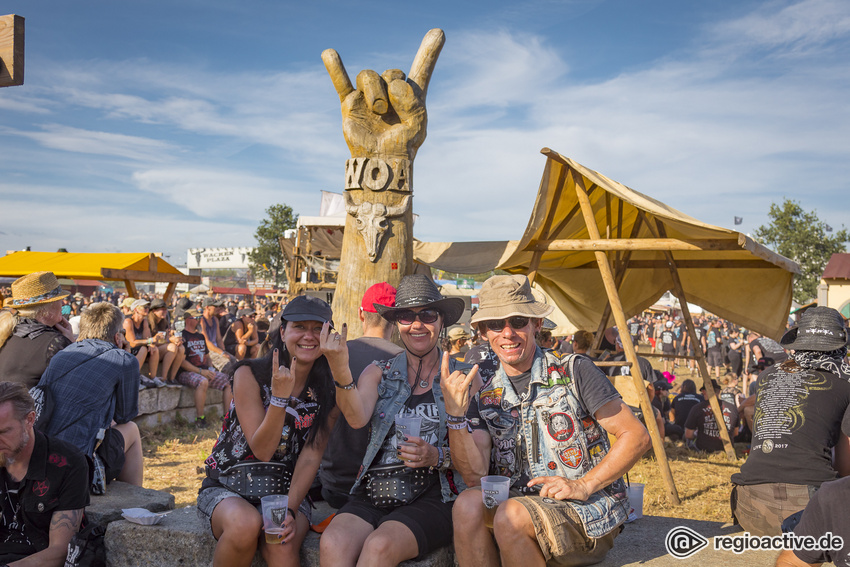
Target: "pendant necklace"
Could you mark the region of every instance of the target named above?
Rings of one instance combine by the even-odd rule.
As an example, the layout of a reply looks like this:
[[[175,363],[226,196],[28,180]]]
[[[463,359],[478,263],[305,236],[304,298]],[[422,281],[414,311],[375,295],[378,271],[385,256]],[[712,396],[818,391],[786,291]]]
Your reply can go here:
[[[427,389],[429,386],[429,380],[430,376],[427,372],[423,378],[421,375],[422,367],[424,356],[427,356],[431,351],[420,357],[418,355],[419,363],[414,381],[418,380],[418,386],[422,389]],[[430,372],[433,372],[434,368],[433,363],[430,368]]]

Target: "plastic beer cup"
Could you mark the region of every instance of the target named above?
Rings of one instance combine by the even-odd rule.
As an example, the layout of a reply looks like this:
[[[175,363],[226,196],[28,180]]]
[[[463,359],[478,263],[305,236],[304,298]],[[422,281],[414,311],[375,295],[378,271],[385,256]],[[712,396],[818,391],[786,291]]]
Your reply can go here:
[[[492,528],[495,514],[498,507],[501,503],[508,499],[511,479],[509,477],[493,475],[482,477],[481,484],[482,497],[485,509],[484,522],[486,527]]]
[[[282,543],[283,524],[286,518],[288,505],[288,495],[270,495],[261,498],[262,508],[263,523],[265,535],[265,540],[267,544],[278,544]]]

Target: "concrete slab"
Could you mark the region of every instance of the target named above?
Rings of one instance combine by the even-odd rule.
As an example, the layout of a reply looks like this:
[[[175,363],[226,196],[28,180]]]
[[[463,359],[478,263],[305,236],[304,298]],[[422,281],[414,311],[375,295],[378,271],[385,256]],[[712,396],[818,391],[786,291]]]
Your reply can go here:
[[[216,542],[202,520],[198,517],[196,508],[192,506],[172,511],[165,516],[160,524],[153,526],[143,526],[120,520],[109,524],[105,540],[107,551],[107,566],[112,567],[171,567],[178,564],[184,567],[207,567],[211,565]],[[454,557],[451,548],[444,548],[419,561],[402,562],[401,567],[453,567]],[[312,532],[306,538],[301,551],[301,564],[306,567],[319,567],[319,534]],[[334,511],[322,501],[314,512],[314,521],[318,523]],[[252,567],[265,567],[266,563],[257,552],[252,563]]]
[[[146,388],[146,389],[139,391],[138,413],[141,415],[156,413],[158,406],[158,392],[159,388]]]
[[[157,388],[158,393],[157,406],[157,412],[162,412],[172,410],[176,408],[181,397],[181,392],[184,387],[179,388],[164,387],[166,388]]]
[[[105,495],[97,496],[91,496],[91,503],[86,509],[86,517],[93,522],[104,525],[122,519],[121,510],[125,508],[144,508],[152,512],[161,512],[174,509],[175,499],[173,495],[168,493],[139,487],[119,481],[114,481],[109,484]]]
[[[738,555],[731,551],[713,550],[714,536],[734,535],[743,533],[740,527],[718,522],[687,520],[676,518],[657,516],[644,516],[643,518],[626,525],[624,531],[617,537],[614,547],[602,563],[597,564],[601,567],[623,567],[645,565],[656,567],[680,567],[686,564],[698,564],[715,567],[773,567],[780,551],[746,551]],[[684,525],[710,541],[708,545],[685,560],[679,559],[666,552],[665,540],[669,532]]]

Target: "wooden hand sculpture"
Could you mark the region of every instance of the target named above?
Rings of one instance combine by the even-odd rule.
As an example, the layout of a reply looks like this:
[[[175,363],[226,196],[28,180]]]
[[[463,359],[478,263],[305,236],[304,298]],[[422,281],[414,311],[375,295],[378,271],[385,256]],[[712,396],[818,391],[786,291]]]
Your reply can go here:
[[[375,282],[385,281],[396,287],[403,276],[413,272],[412,198],[412,163],[426,136],[427,118],[425,103],[429,82],[445,40],[443,30],[433,29],[426,34],[415,57],[408,76],[398,69],[390,69],[380,75],[369,69],[357,74],[355,90],[336,50],[329,49],[322,52],[322,59],[340,98],[344,137],[352,158],[346,161],[344,191],[347,216],[333,307],[336,320],[350,322],[358,320],[361,299],[366,289]],[[350,330],[352,338],[359,336],[360,329],[355,325]]]
[[[362,157],[400,158],[412,161],[426,136],[427,114],[425,106],[428,84],[446,37],[441,29],[433,29],[426,34],[416,55],[407,79],[401,70],[391,69],[380,75],[371,70],[363,70],[357,76],[355,90],[338,54],[334,49],[326,49],[322,54],[323,61],[340,98],[343,121],[343,133],[353,158]]]

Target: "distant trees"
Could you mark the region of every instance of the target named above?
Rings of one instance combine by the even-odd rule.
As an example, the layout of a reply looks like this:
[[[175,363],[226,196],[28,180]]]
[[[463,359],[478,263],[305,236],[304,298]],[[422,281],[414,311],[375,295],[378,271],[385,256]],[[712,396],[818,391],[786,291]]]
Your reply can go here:
[[[753,234],[760,242],[782,255],[800,264],[801,272],[795,279],[793,294],[795,300],[800,303],[806,303],[817,297],[817,288],[825,266],[832,254],[846,251],[845,243],[850,239],[850,233],[843,227],[838,231],[831,234],[831,228],[819,219],[816,213],[804,211],[798,202],[784,198],[782,205],[771,204],[769,212],[770,223],[756,229]]]
[[[296,228],[298,216],[294,214],[292,208],[284,204],[275,204],[266,209],[267,218],[263,219],[259,225],[254,235],[257,245],[249,255],[249,263],[255,278],[261,275],[273,279],[277,285],[283,284],[286,266],[286,259],[280,247],[278,239],[283,236],[286,230]]]

